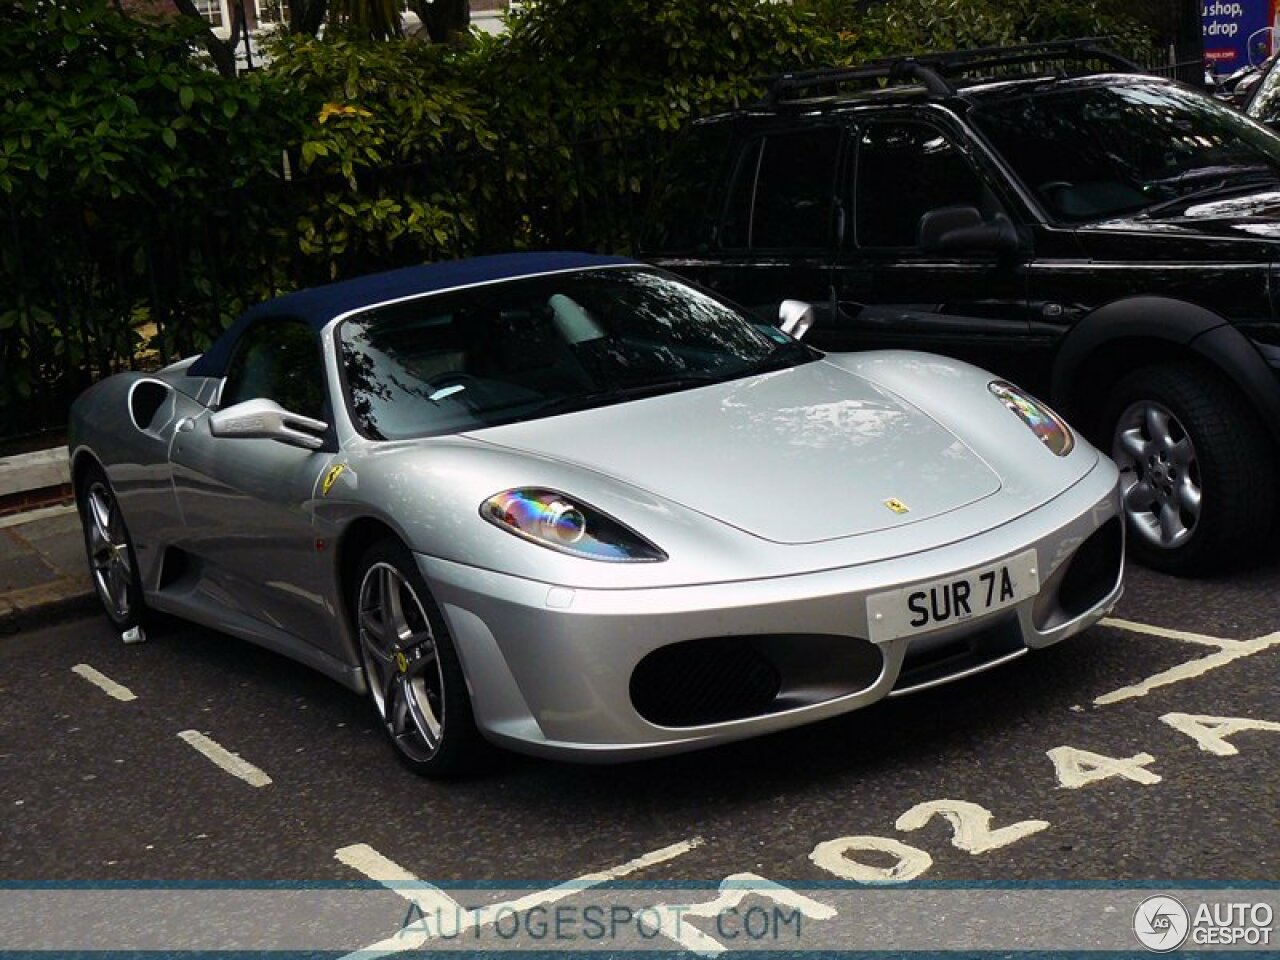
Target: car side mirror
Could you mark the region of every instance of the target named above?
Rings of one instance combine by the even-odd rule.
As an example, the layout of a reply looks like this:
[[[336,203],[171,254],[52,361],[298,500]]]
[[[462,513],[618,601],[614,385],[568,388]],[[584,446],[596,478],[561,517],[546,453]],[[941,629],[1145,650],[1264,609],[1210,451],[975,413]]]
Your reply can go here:
[[[801,340],[816,321],[816,311],[813,305],[804,301],[789,299],[781,302],[779,307],[778,326],[782,331],[797,340]]]
[[[271,439],[292,446],[313,450],[321,448],[330,426],[324,422],[289,412],[273,401],[265,398],[257,398],[234,404],[211,415],[209,420],[210,432],[215,437],[250,439]]]
[[[940,208],[926,212],[921,218],[918,229],[917,245],[923,252],[932,254],[949,253],[1006,253],[1017,249],[1019,243],[1016,229],[1005,214],[997,213],[985,221],[976,207],[960,205]]]

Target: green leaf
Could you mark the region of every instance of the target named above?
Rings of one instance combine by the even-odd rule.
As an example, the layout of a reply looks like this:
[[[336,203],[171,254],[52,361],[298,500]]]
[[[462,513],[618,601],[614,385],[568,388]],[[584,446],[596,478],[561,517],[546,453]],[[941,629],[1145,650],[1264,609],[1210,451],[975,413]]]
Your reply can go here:
[[[189,86],[183,85],[179,91],[179,99],[181,106],[184,111],[189,111],[194,103],[195,95],[194,90]]]
[[[71,53],[78,49],[80,45],[80,38],[74,34],[68,33],[63,35],[62,46],[66,52]]]
[[[177,145],[177,136],[172,128],[166,127],[161,130],[161,138],[165,145],[170,149],[175,149]]]
[[[235,117],[239,110],[239,103],[233,99],[222,100],[222,112],[227,119],[231,119]]]

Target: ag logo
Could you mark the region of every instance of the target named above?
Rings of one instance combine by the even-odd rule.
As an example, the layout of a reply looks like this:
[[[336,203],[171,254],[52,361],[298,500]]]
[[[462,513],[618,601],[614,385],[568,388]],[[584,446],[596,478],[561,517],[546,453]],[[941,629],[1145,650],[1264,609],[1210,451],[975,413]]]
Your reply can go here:
[[[1189,931],[1190,917],[1184,906],[1175,898],[1163,894],[1146,898],[1134,913],[1133,924],[1136,937],[1143,946],[1154,952],[1162,953],[1174,950],[1182,945]]]

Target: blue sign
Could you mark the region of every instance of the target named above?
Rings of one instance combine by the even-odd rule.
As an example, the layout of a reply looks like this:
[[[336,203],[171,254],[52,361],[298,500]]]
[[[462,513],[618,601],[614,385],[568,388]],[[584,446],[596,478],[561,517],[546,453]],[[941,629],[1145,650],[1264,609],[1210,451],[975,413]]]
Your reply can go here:
[[[1202,23],[1205,58],[1219,75],[1229,73],[1244,66],[1259,63],[1272,53],[1272,27],[1274,23],[1276,0],[1202,0]]]

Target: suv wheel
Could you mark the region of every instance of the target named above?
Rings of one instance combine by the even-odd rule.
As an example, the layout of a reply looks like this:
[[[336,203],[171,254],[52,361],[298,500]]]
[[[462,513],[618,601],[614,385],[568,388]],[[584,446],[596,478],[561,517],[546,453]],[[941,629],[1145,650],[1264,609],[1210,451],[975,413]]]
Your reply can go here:
[[[1248,557],[1270,532],[1274,511],[1276,460],[1273,445],[1250,408],[1229,384],[1190,365],[1142,368],[1118,382],[1108,401],[1105,421],[1111,433],[1110,453],[1121,470],[1121,481],[1131,553],[1146,565],[1181,576],[1226,568]]]

